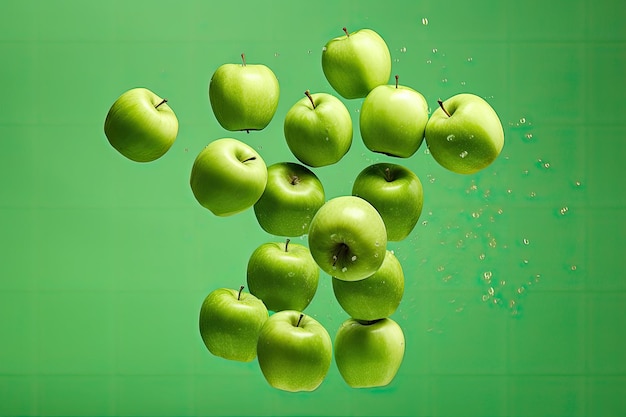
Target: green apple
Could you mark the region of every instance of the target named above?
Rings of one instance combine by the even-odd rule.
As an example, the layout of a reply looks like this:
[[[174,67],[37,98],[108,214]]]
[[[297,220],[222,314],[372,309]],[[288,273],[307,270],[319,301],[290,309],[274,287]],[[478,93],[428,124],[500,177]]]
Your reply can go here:
[[[349,99],[363,98],[378,85],[388,84],[391,72],[391,58],[389,50],[383,38],[377,33],[370,29],[363,29],[350,33],[344,28],[345,35],[333,39],[327,42],[322,53],[322,68],[326,78],[335,91],[344,98]]]
[[[340,100],[331,94],[323,93],[312,94],[307,90],[304,98],[295,103],[286,114],[284,122],[284,134],[288,147],[296,158],[301,162],[312,167],[318,167],[330,165],[336,163],[347,153],[351,146],[353,134],[352,120],[348,110]]]
[[[265,189],[259,200],[254,205],[254,211],[259,224],[268,233],[279,236],[288,236],[292,237],[301,236],[308,232],[310,222],[315,213],[325,203],[325,195],[323,185],[317,176],[308,168],[300,164],[288,162],[282,162],[271,165],[267,169],[268,177]]]
[[[277,110],[280,92],[278,80],[272,70],[261,64],[247,64],[243,53],[242,56],[242,64],[225,64],[217,68],[212,77],[209,84],[209,96],[211,107],[218,122],[225,129],[231,131],[241,131],[262,130],[269,124]]]
[[[104,132],[111,146],[124,156],[136,162],[151,162],[163,156],[172,146],[177,136],[179,126],[177,117],[165,100],[148,89],[144,88],[134,88],[123,93],[113,104],[109,110],[105,120]]]
[[[317,290],[319,278],[319,269],[306,246],[290,242],[287,238],[285,242],[276,242],[264,243],[255,249],[249,259],[247,267],[247,282],[250,292],[263,301],[267,308],[272,311],[293,310],[302,311],[309,305]]]
[[[319,387],[328,373],[332,358],[332,348],[331,339],[326,329],[317,321],[311,317],[294,310],[285,310],[273,314],[264,324],[259,335],[257,348],[258,362],[265,378],[272,387],[291,392],[312,391]]]
[[[383,220],[378,212],[372,205],[362,198],[353,196],[339,196],[328,201],[318,210],[311,223],[308,236],[309,248],[314,259],[321,269],[330,275],[342,280],[355,281],[363,279],[374,274],[380,267],[385,257],[387,241],[387,234]]]
[[[428,105],[423,95],[410,87],[398,85],[398,76],[396,75],[396,85],[381,85],[373,89],[364,100],[361,108],[359,120],[361,137],[366,147],[371,151],[396,157],[407,158],[411,156],[418,150],[422,143],[428,118]]]
[[[372,388],[386,386],[394,379],[402,363],[405,350],[405,340],[403,332],[400,326],[390,318],[386,318],[374,321],[360,321],[350,318],[343,323],[338,330],[335,339],[334,351],[336,365],[343,379],[352,388]]]
[[[344,311],[354,319],[370,321],[390,317],[397,309],[402,299],[404,292],[404,274],[400,263],[395,255],[389,249],[380,268],[371,276],[359,281],[348,281],[332,278],[332,284],[335,297]]]
[[[387,163],[377,163],[367,167],[360,172],[353,183],[352,194],[366,200],[375,207],[383,219],[386,227],[388,241],[399,241],[405,239],[413,230],[421,214],[423,206],[423,189],[420,179],[409,169],[399,164]]]
[[[438,100],[440,107],[432,113],[425,130],[425,139],[431,155],[443,167],[453,172],[461,174],[471,174],[479,171],[490,165],[499,155],[504,145],[504,134],[501,122],[496,112],[486,100],[474,94],[463,93],[454,96],[444,101]]]
[[[241,212],[254,205],[262,195],[267,181],[267,167],[261,156],[247,144],[232,138],[222,138],[209,143],[197,156],[191,169],[190,183],[193,194],[200,204],[218,216],[229,216]]]
[[[202,304],[199,317],[199,328],[202,339],[209,352],[216,356],[235,361],[249,362],[255,359],[257,355],[257,341],[262,327],[269,316],[268,310],[261,300],[251,294],[244,292],[242,285],[239,290],[224,288],[217,289],[208,294]]]

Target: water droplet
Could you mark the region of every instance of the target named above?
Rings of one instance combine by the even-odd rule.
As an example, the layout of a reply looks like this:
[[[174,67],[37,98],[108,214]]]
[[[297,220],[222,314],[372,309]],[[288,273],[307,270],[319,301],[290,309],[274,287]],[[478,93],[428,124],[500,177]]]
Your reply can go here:
[[[499,215],[503,214],[503,208],[502,210],[501,208],[497,210],[497,212]]]
[[[406,47],[402,47],[401,49],[400,47],[400,52],[405,53],[407,49]]]
[[[464,85],[465,87],[466,83],[465,81],[461,81],[460,83],[463,87]]]
[[[438,273],[439,272],[441,272],[445,270],[445,266],[441,265],[437,268]]]
[[[523,117],[519,119],[519,123],[521,124],[525,124],[526,122],[526,121],[525,117]]]
[[[438,51],[438,49],[437,48],[433,48],[432,51],[433,53],[437,53]]]
[[[468,151],[464,151],[466,150],[462,151],[459,155],[461,158],[465,158],[468,154]]]
[[[492,287],[491,286],[488,290],[488,294],[491,296],[493,296],[495,293],[495,289]]]
[[[510,194],[512,194],[512,189],[507,189],[507,193]]]
[[[527,140],[531,140],[533,138],[533,134],[531,133],[527,133],[526,132],[525,137]]]
[[[550,164],[549,162],[545,162],[543,165],[544,168],[548,169],[550,168]]]
[[[427,25],[429,24],[428,18],[424,18],[426,17],[422,18],[422,24],[426,26]]]
[[[427,219],[426,221],[425,219],[422,223],[422,225],[426,226],[428,223]]]
[[[426,62],[427,64],[431,64],[432,62],[429,58]]]
[[[524,265],[528,265],[529,263],[530,262],[526,259],[525,259],[522,261]]]
[[[490,271],[485,271],[483,274],[483,276],[484,280],[489,281],[491,280],[492,276],[492,272]]]
[[[582,185],[581,181],[575,181],[575,185],[576,187],[580,187]]]
[[[536,197],[536,194],[533,190],[531,193],[530,191],[529,197],[532,198]]]
[[[484,260],[486,257],[487,256],[483,253],[479,255],[479,259],[482,260]]]
[[[379,256],[378,253],[375,253],[374,256],[376,258],[380,257]]]
[[[453,134],[449,134],[451,135],[448,135],[446,139],[448,140],[446,141],[453,141],[455,137],[455,135]]]
[[[375,241],[375,245],[376,247],[380,246],[380,243],[377,241]]]
[[[293,272],[289,272],[288,275],[290,277],[294,277],[295,275],[295,273]]]
[[[348,267],[343,267],[341,271],[345,273],[345,271],[346,273],[348,269],[346,268]]]
[[[353,255],[351,259],[352,261],[353,262],[357,260],[357,256],[355,254],[354,257]]]
[[[562,207],[559,211],[561,215],[565,215],[569,210],[567,206],[563,206],[565,207]]]
[[[504,280],[502,280],[499,282],[500,286],[504,286],[506,285],[506,281]]]
[[[473,212],[472,215],[473,218],[478,218],[480,217],[480,213],[478,212]]]
[[[524,293],[525,289],[525,287],[524,286],[520,286],[517,290],[517,293],[520,294]]]
[[[309,49],[307,53],[310,54],[313,52],[310,50]]]
[[[427,155],[431,153],[430,152],[429,148],[425,148],[424,153],[425,154]]]
[[[482,300],[484,301],[488,301],[490,297],[489,295],[485,294],[482,296]]]
[[[489,240],[489,245],[491,248],[495,248],[497,246],[497,242],[495,238],[491,238],[490,242]]]
[[[274,55],[275,57],[279,57],[280,54],[277,52],[275,52]]]
[[[573,271],[577,270],[577,266],[575,265],[571,265],[570,269]]]
[[[322,50],[324,53],[327,49],[325,45],[322,49]]]
[[[473,60],[473,58],[472,57],[468,57],[467,60],[468,62],[472,62]]]
[[[529,243],[529,240],[526,238],[523,239],[523,244],[525,245],[529,245],[530,241]]]

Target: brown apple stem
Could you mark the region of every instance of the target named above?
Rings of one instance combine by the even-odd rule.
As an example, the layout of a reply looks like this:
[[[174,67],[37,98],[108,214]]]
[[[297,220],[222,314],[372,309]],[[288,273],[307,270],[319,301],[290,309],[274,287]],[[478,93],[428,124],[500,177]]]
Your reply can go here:
[[[244,288],[244,287],[245,286],[241,285],[239,290],[237,299],[240,300],[241,294]]]
[[[252,156],[242,161],[242,163],[245,163],[251,161],[256,160],[256,157],[254,156]]]
[[[297,327],[299,327],[300,324],[304,316],[304,315],[305,314],[301,313],[297,323],[296,326]]]
[[[347,244],[341,243],[336,253],[333,257],[333,262],[332,266],[336,266],[336,264],[340,256],[342,256],[344,253],[348,248]]]
[[[285,252],[288,252],[288,246],[290,242],[290,240],[291,239],[287,238],[285,244]]]
[[[155,106],[155,109],[162,105],[163,104],[167,102],[167,99],[162,99],[162,101]]]
[[[443,104],[442,100],[439,100],[437,101],[439,105],[444,112],[448,117],[451,117],[450,113],[447,111],[443,105]]]
[[[242,62],[242,66],[246,66],[245,54],[243,53],[241,54]]]
[[[304,94],[308,97],[314,109],[316,108],[316,106],[313,99],[311,94],[309,90],[306,90]]]
[[[387,182],[392,182],[393,180],[392,175],[391,177],[391,172],[389,167],[385,168],[385,178]]]
[[[399,81],[399,76],[397,75],[395,75],[395,87],[397,90]]]
[[[348,31],[346,27],[344,27],[342,28],[348,38],[350,36]]]

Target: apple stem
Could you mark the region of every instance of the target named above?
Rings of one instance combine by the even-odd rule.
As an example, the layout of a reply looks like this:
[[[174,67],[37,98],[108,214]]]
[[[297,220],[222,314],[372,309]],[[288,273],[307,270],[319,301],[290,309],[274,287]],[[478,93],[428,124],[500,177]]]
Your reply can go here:
[[[393,180],[392,175],[391,177],[391,172],[389,167],[388,167],[386,168],[385,169],[385,178],[387,181],[388,182],[392,182]]]
[[[245,286],[241,285],[239,290],[237,299],[240,300],[241,294],[244,288],[244,287]]]
[[[396,90],[398,88],[399,76],[397,75],[395,75],[395,86]]]
[[[288,246],[290,242],[290,240],[291,239],[287,238],[285,244],[285,252],[288,252]]]
[[[297,327],[299,327],[300,324],[304,316],[304,315],[305,314],[301,313],[297,323],[296,326]]]
[[[441,108],[448,117],[451,117],[450,113],[447,111],[443,105],[443,104],[442,100],[437,100],[438,103]]]
[[[346,27],[344,27],[342,28],[348,38],[350,36],[348,31]]]
[[[311,94],[309,90],[306,90],[304,94],[308,97],[314,109],[316,108],[316,106],[313,99]]]
[[[300,180],[298,176],[294,175],[293,175],[290,182],[292,184],[290,185],[295,185],[300,183]]]
[[[242,163],[245,163],[251,161],[256,160],[256,157],[254,156],[253,156],[249,157],[249,158],[242,161]]]
[[[163,104],[167,102],[167,99],[162,99],[162,101],[155,106],[155,109],[162,105]]]
[[[241,54],[242,62],[242,66],[246,66],[245,54],[243,53]]]

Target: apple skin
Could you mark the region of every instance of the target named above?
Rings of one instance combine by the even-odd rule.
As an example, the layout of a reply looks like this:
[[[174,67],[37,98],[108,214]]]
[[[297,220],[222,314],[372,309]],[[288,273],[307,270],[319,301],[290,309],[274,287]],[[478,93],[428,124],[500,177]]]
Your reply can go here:
[[[367,167],[360,172],[353,183],[352,194],[366,200],[375,207],[383,219],[387,232],[387,241],[402,241],[411,233],[418,221],[423,208],[423,187],[418,177],[408,168],[398,164],[388,163],[377,163]]]
[[[243,131],[262,130],[270,123],[277,109],[280,95],[279,83],[274,73],[267,66],[260,64],[246,64],[242,54],[242,64],[225,64],[217,68],[212,77],[209,84],[209,100],[216,119],[223,128],[230,131]]]
[[[258,362],[264,377],[271,386],[278,389],[291,392],[313,391],[319,387],[327,375],[332,359],[332,348],[331,339],[326,329],[317,321],[311,317],[294,310],[285,310],[273,314],[264,324],[259,335],[257,348]]]
[[[449,117],[440,106],[433,112],[426,126],[425,133],[425,139],[431,155],[443,167],[453,172],[461,174],[473,174],[489,166],[499,155],[504,145],[504,134],[501,122],[496,112],[486,100],[474,94],[462,93],[445,100],[442,105],[450,115]]]
[[[249,259],[247,267],[247,284],[250,292],[263,301],[267,308],[272,311],[292,310],[303,311],[310,303],[317,291],[320,273],[319,268],[313,259],[308,248],[302,245],[290,242],[288,238],[285,242],[274,242],[264,243],[255,249]]]
[[[109,110],[104,123],[104,133],[112,147],[128,159],[138,162],[151,162],[161,157],[171,148],[177,136],[179,126],[177,117],[166,101],[147,88],[134,88],[123,93],[113,104]]]
[[[209,143],[197,156],[192,167],[190,183],[193,194],[199,203],[217,216],[230,216],[245,210],[254,205],[263,194],[267,180],[267,167],[261,156],[247,144],[232,138],[222,138]]]
[[[350,317],[360,320],[371,321],[389,317],[396,311],[402,299],[404,292],[404,274],[400,263],[394,254],[388,250],[380,268],[371,276],[359,281],[345,281],[333,277],[332,282],[334,294],[341,307]]]
[[[286,114],[284,122],[284,134],[288,147],[296,158],[302,163],[311,167],[320,167],[334,164],[343,158],[352,145],[353,129],[352,120],[349,112],[343,103],[335,96],[325,93],[310,94],[307,90],[307,96],[294,104]]]
[[[309,248],[314,259],[324,272],[339,279],[350,281],[357,281],[372,275],[379,269],[385,257],[387,241],[387,235],[383,219],[372,205],[362,198],[353,196],[340,196],[327,201],[318,211],[311,222],[308,238]]]
[[[202,339],[209,352],[216,356],[235,361],[249,362],[255,359],[257,355],[257,340],[262,327],[269,316],[269,312],[263,302],[253,295],[242,291],[243,287],[238,291],[233,289],[221,288],[212,291],[204,300],[201,307],[199,318],[199,328]]]
[[[407,158],[413,155],[418,150],[422,143],[428,118],[428,105],[423,95],[409,87],[399,85],[382,85],[375,88],[369,93],[363,102],[359,117],[360,133],[365,146],[371,151],[401,158]]]
[[[391,72],[391,58],[389,50],[383,38],[377,33],[370,29],[361,29],[349,34],[344,27],[345,35],[334,38],[327,42],[322,53],[322,68],[325,76],[332,88],[345,99],[363,98],[378,85],[388,84]]]
[[[334,347],[335,361],[338,369],[343,379],[352,388],[373,388],[387,386],[395,377],[403,361],[405,349],[405,338],[401,327],[390,318],[386,318],[372,322],[360,322],[351,318],[341,324],[336,334]]]
[[[323,185],[317,176],[308,168],[300,164],[289,162],[282,162],[271,165],[267,169],[268,177],[265,189],[259,200],[254,205],[254,210],[258,223],[264,231],[277,236],[293,237],[302,236],[308,232],[310,222],[315,213],[325,203],[325,195]]]

